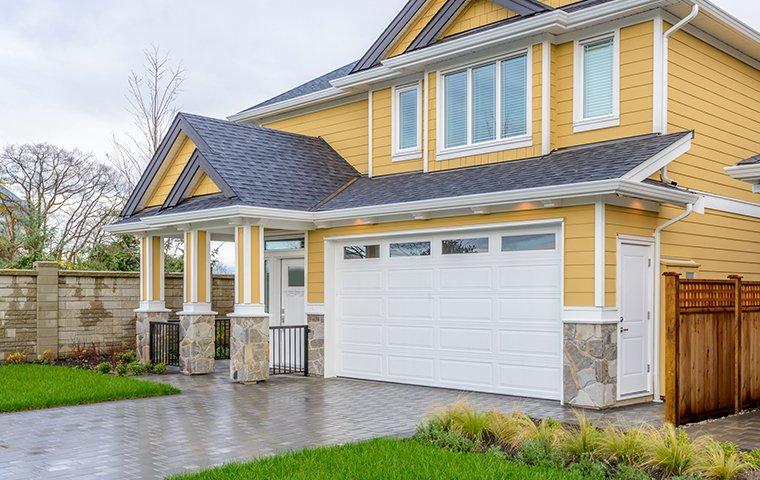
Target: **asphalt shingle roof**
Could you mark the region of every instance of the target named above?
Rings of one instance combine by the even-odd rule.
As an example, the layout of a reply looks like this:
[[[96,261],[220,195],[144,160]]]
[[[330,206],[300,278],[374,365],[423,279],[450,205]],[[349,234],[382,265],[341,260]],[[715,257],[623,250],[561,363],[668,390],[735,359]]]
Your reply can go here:
[[[284,209],[309,210],[349,181],[361,175],[348,163],[323,139],[289,133],[261,127],[238,124],[222,120],[182,113],[181,115],[204,141],[207,146],[198,146],[206,160],[231,188],[239,201],[248,205]]]
[[[741,161],[738,165],[747,165],[756,164],[760,163],[760,154],[758,154],[751,157]]]
[[[431,173],[416,173],[358,179],[333,198],[321,205],[318,210],[331,210],[425,200],[551,186],[620,178],[648,159],[691,132],[683,132],[660,136],[653,134],[558,150],[541,157]]]

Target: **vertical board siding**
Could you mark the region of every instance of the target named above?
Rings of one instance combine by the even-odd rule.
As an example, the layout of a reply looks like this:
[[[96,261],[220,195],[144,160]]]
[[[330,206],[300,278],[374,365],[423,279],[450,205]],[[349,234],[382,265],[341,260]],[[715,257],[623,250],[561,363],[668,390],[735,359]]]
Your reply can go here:
[[[411,230],[433,228],[454,228],[463,226],[557,218],[563,218],[565,222],[565,251],[564,258],[565,282],[565,306],[587,306],[593,304],[594,296],[594,208],[592,204],[582,206],[490,214],[478,216],[473,215],[416,221],[407,221],[373,225],[351,226],[310,231],[308,237],[308,288],[308,303],[324,303],[324,237],[384,233],[395,233]]]
[[[146,206],[149,207],[162,205],[168,196],[189,160],[195,150],[196,146],[189,138],[185,137],[181,142],[175,155],[171,159],[162,177],[147,203]]]
[[[410,23],[402,32],[398,39],[389,50],[387,57],[393,57],[402,54],[409,46],[434,16],[446,2],[446,0],[429,0],[420,10],[420,11]]]
[[[193,190],[190,197],[202,196],[221,192],[219,188],[213,181],[206,173],[202,173],[201,177],[197,185]]]
[[[734,165],[741,160],[760,152],[760,71],[721,51],[684,31],[679,31],[669,40],[669,78],[668,125],[669,131],[697,130],[691,151],[671,163],[670,172],[675,179],[689,187],[721,195],[757,202],[757,195],[752,193],[748,184],[733,179],[724,173],[724,167]]]
[[[346,160],[361,173],[367,174],[368,142],[368,102],[366,99],[354,102],[271,122],[265,124],[266,127],[311,136],[320,136],[326,141]]]

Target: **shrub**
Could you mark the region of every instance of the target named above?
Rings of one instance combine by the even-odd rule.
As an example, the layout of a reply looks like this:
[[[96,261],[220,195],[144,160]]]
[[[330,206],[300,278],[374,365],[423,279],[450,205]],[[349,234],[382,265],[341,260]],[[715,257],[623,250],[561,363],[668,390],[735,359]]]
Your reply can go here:
[[[516,412],[514,415],[517,427],[514,435],[512,439],[512,448],[518,449],[523,448],[527,442],[533,442],[537,441],[554,450],[559,448],[561,440],[564,435],[564,427],[559,421],[549,418],[536,423],[525,414]]]
[[[133,361],[127,365],[127,369],[130,374],[136,376],[140,376],[146,373],[146,369],[145,365],[137,361]]]
[[[524,441],[521,446],[521,450],[516,454],[515,459],[528,465],[546,467],[562,467],[564,464],[564,456],[561,450],[555,445],[550,442],[547,437],[540,437],[533,439]]]
[[[488,419],[488,415],[477,411],[473,408],[466,404],[462,404],[457,408],[452,410],[450,414],[451,428],[461,431],[465,436],[479,444],[483,441],[487,433]]]
[[[111,372],[112,368],[111,364],[108,362],[101,362],[96,366],[96,370],[100,373],[105,374],[107,374]]]
[[[604,455],[609,462],[630,467],[641,467],[645,462],[648,449],[647,434],[644,430],[635,428],[624,430],[613,427],[609,427],[602,432],[601,445],[601,454]]]
[[[760,448],[752,451],[742,453],[742,456],[745,462],[747,462],[752,470],[760,470]]]
[[[127,371],[127,367],[122,363],[121,362],[116,364],[115,371],[117,375],[122,376],[126,375]]]
[[[146,373],[153,373],[154,368],[154,364],[152,362],[148,361],[144,362],[143,363],[144,368],[145,366]]]
[[[56,359],[56,355],[54,353],[51,349],[46,349],[42,351],[41,359],[42,363],[50,365],[54,364]]]
[[[21,352],[13,352],[6,357],[6,362],[9,364],[22,364],[26,362],[26,356]]]
[[[167,370],[167,367],[165,363],[161,362],[153,365],[152,371],[154,374],[158,374],[161,375],[166,374]]]
[[[136,361],[137,357],[135,352],[131,350],[127,350],[129,351],[126,351],[121,354],[120,361],[124,364],[128,365]]]
[[[648,441],[650,445],[649,450],[647,464],[653,469],[667,477],[678,476],[687,474],[692,467],[694,460],[694,447],[685,432],[678,430],[671,424],[666,424],[664,428],[660,430],[651,430]]]
[[[598,459],[601,455],[602,439],[602,432],[597,428],[582,414],[579,413],[576,415],[579,422],[578,428],[571,428],[565,429],[562,438],[562,448],[567,454],[569,459],[575,461],[583,459],[590,461]]]
[[[478,445],[471,439],[467,437],[459,430],[450,428],[437,418],[433,418],[427,423],[418,427],[414,437],[418,441],[436,446],[436,447],[458,452],[472,452],[478,450]]]
[[[571,465],[569,471],[578,473],[583,479],[600,480],[604,480],[607,478],[608,474],[607,468],[605,464],[599,461],[593,459],[590,455],[584,454],[579,460]]]
[[[616,471],[614,476],[610,477],[616,480],[651,480],[652,477],[644,471],[626,464],[619,464]]]
[[[705,438],[698,442],[697,448],[699,452],[695,457],[690,473],[698,473],[710,479],[721,480],[730,480],[749,470],[752,466],[744,460],[740,454],[737,447],[733,444],[721,443],[709,438]]]

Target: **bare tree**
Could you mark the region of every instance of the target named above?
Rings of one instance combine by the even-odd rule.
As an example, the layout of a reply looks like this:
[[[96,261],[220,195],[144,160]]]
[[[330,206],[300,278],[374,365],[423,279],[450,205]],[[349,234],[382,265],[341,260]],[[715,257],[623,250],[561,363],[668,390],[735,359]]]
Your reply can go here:
[[[128,110],[132,117],[134,126],[134,132],[125,132],[122,139],[113,134],[113,152],[107,156],[118,172],[122,182],[124,197],[132,192],[148,162],[156,151],[178,109],[177,101],[185,76],[185,71],[181,63],[173,64],[168,53],[163,52],[155,45],[144,52],[145,61],[140,71],[131,71],[128,81],[128,91],[126,97],[128,104]]]
[[[101,228],[113,219],[118,212],[120,201],[113,168],[95,161],[92,155],[43,143],[7,146],[0,155],[0,184],[12,185],[20,198],[9,196],[0,196],[0,206],[11,213],[27,238],[32,238],[34,247],[27,246],[27,250],[38,249],[37,253],[71,262],[83,251],[101,240],[103,234]]]

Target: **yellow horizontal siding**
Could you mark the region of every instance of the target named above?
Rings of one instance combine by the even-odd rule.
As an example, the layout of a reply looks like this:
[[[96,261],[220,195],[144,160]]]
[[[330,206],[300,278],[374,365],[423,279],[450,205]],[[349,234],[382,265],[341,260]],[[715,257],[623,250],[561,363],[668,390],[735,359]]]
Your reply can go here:
[[[201,179],[199,181],[197,185],[191,193],[190,197],[202,196],[221,192],[220,189],[206,173],[202,173]]]
[[[361,173],[366,174],[368,165],[368,100],[362,100],[296,116],[287,119],[265,123],[267,127],[299,134],[322,137],[326,141],[344,158]]]
[[[552,94],[553,105],[552,112],[552,144],[559,148],[648,133],[652,132],[653,24],[650,20],[649,21],[620,29],[620,125],[616,127],[573,133],[573,64],[574,58],[573,41],[554,46]]]
[[[458,34],[472,29],[516,16],[516,13],[506,9],[502,6],[488,0],[472,0],[448,27],[440,37],[443,38]]]
[[[735,180],[724,173],[724,167],[734,165],[739,161],[760,152],[760,71],[717,49],[683,31],[679,31],[669,40],[669,82],[668,125],[669,131],[695,130],[696,134],[691,151],[670,164],[670,172],[674,179],[689,187],[717,194],[754,202],[758,202],[758,195],[751,193],[751,187],[746,183]]]
[[[587,306],[593,304],[594,292],[594,209],[592,205],[514,212],[477,216],[473,215],[414,221],[406,221],[373,225],[350,226],[310,231],[308,237],[308,303],[324,303],[324,237],[349,235],[399,232],[416,229],[458,227],[472,225],[557,218],[565,218],[565,306]]]
[[[194,144],[189,138],[185,137],[173,158],[169,160],[169,164],[162,177],[146,205],[150,207],[162,205],[168,196],[196,148]]]
[[[422,158],[392,162],[392,88],[373,91],[373,125],[372,172],[374,176],[378,176],[416,171],[422,171]]]

